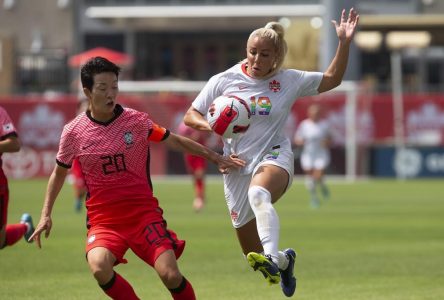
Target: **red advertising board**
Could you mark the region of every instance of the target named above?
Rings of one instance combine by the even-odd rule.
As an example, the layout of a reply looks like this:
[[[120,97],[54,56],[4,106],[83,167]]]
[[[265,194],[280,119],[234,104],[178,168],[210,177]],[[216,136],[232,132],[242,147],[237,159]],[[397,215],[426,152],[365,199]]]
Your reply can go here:
[[[49,176],[54,166],[59,139],[64,125],[76,115],[77,99],[73,96],[63,96],[49,100],[42,97],[0,98],[0,105],[7,110],[14,122],[23,145],[22,150],[17,153],[6,153],[2,154],[4,171],[12,178],[26,178],[42,176]],[[430,94],[418,95],[409,94],[403,96],[404,111],[404,129],[406,142],[415,145],[444,145],[444,95],[438,94]],[[393,144],[393,105],[391,95],[385,94],[372,95],[362,94],[357,96],[356,111],[356,122],[357,142],[363,146],[375,144]],[[154,121],[163,126],[175,131],[183,116],[193,100],[193,96],[177,95],[168,93],[145,96],[121,94],[119,100],[123,105],[147,112]],[[323,113],[332,130],[335,144],[339,146],[344,145],[347,137],[346,106],[346,94],[326,94],[315,97],[308,97],[298,100],[293,107],[286,130],[289,136],[293,135],[297,125],[306,117],[306,109],[314,101],[323,103]],[[153,175],[165,174],[167,163],[167,153],[162,143],[152,144],[151,171]]]
[[[0,99],[0,105],[5,108],[12,119],[18,132],[22,145],[21,151],[14,153],[5,153],[2,155],[3,163],[3,168],[8,176],[15,178],[26,178],[44,176],[48,176],[54,167],[56,154],[61,133],[65,124],[74,117],[76,112],[77,102],[75,98],[67,96],[49,100],[42,98],[16,98]]]

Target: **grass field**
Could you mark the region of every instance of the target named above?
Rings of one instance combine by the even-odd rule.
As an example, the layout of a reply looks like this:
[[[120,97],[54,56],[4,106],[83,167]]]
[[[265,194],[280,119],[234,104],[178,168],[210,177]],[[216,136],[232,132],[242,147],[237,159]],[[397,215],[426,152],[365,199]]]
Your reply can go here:
[[[281,248],[294,247],[299,254],[296,266],[298,289],[294,298],[302,300],[444,300],[444,186],[442,180],[424,181],[364,181],[351,184],[342,182],[330,182],[332,199],[318,210],[309,209],[307,194],[300,180],[295,180],[291,189],[276,205],[281,221]],[[222,194],[222,182],[215,180],[208,184],[208,205],[202,213],[196,214],[191,210],[192,190],[190,181],[168,181],[154,180],[155,190],[170,227],[182,238],[187,240],[187,247],[179,262],[181,270],[194,286],[198,299],[211,300],[263,300],[285,299],[278,286],[268,286],[259,273],[252,271],[243,259],[228,216]],[[22,241],[0,252],[0,299],[83,299],[106,299],[90,273],[84,258],[85,215],[74,213],[71,186],[65,185],[55,207],[53,215],[53,229],[48,240],[43,239],[43,246],[41,250]],[[30,212],[38,222],[46,184],[46,180],[10,181],[11,200],[9,210],[9,223],[18,220],[23,212]],[[129,264],[117,266],[116,270],[130,281],[141,299],[171,299],[155,272],[128,251]]]

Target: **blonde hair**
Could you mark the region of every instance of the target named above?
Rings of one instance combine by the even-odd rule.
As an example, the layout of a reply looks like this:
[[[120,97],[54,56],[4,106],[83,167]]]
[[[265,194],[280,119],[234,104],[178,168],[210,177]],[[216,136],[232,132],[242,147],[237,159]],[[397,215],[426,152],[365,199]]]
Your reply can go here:
[[[262,28],[257,29],[252,32],[249,37],[248,41],[254,37],[265,38],[271,40],[274,46],[276,53],[276,58],[272,68],[269,74],[267,74],[267,77],[270,77],[276,74],[281,68],[283,64],[287,51],[287,44],[284,38],[284,32],[285,34],[284,28],[280,23],[276,22],[269,22]]]

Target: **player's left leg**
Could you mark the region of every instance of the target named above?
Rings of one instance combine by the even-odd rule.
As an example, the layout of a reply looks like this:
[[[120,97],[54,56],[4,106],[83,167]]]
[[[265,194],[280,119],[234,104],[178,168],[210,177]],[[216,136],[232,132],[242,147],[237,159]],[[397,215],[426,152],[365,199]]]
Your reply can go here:
[[[289,248],[281,252],[279,252],[286,256],[287,261],[288,259],[288,264],[282,269],[280,269],[281,279],[281,284],[282,290],[285,295],[285,296],[290,297],[293,295],[296,289],[296,279],[294,275],[294,267],[296,255],[296,253],[293,249]]]
[[[165,251],[159,255],[155,262],[154,267],[163,283],[168,288],[174,300],[192,300],[196,299],[193,288],[191,284],[180,272],[177,263],[175,254],[173,250],[170,249]]]

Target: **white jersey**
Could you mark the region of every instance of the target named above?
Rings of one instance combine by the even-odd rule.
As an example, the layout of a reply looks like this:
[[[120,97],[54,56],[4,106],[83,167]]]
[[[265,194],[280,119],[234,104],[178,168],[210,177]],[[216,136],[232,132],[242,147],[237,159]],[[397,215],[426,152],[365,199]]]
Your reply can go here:
[[[328,124],[324,121],[316,122],[310,119],[304,119],[300,124],[295,134],[295,138],[300,139],[304,141],[303,149],[303,153],[312,154],[322,153],[327,152],[325,142],[330,136]]]
[[[224,139],[224,154],[237,153],[240,158],[245,160],[247,164],[241,171],[242,174],[248,174],[252,172],[257,164],[270,148],[276,145],[283,147],[291,147],[290,142],[284,131],[285,125],[293,103],[300,97],[318,94],[317,90],[324,74],[317,72],[308,72],[291,69],[281,70],[275,75],[266,79],[254,79],[246,73],[246,64],[237,64],[229,69],[212,77],[205,86],[192,104],[195,109],[205,116],[213,100],[217,97],[223,95],[236,95],[249,103],[252,114],[251,124],[247,132],[239,138],[233,139]]]

